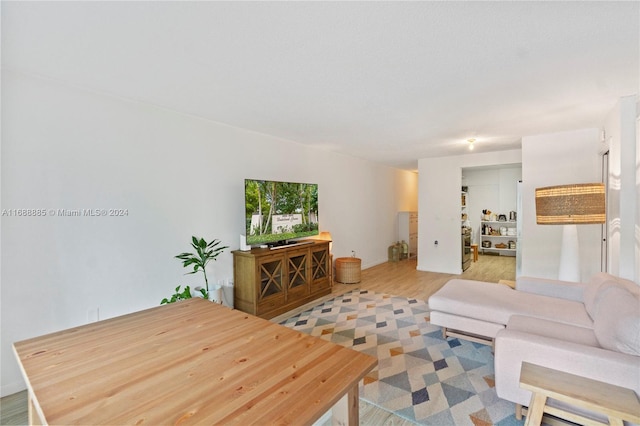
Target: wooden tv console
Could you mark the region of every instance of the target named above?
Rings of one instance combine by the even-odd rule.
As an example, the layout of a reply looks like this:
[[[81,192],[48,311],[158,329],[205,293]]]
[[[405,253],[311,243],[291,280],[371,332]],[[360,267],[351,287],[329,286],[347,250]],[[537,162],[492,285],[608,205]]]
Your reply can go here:
[[[311,301],[317,298],[331,293],[329,241],[314,240],[307,244],[280,247],[274,250],[266,248],[255,248],[249,251],[233,251],[234,273],[234,307],[240,310],[267,319],[274,317]]]

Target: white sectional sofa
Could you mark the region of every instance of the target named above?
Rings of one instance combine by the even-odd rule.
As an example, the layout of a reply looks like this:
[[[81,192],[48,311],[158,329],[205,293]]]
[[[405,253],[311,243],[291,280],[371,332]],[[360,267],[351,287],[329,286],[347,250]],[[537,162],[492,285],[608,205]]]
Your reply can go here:
[[[440,325],[450,335],[462,337],[467,335],[494,342],[496,390],[499,397],[525,406],[529,404],[531,393],[520,388],[519,381],[521,365],[523,361],[632,389],[640,395],[640,285],[605,273],[595,274],[587,283],[577,283],[521,277],[516,280],[516,290],[499,284],[453,279],[429,299],[432,324]]]
[[[432,324],[441,326],[446,335],[471,337],[471,340],[479,340],[491,343],[499,331],[505,328],[512,315],[525,315],[530,317],[553,320],[585,327],[591,327],[592,322],[581,301],[575,300],[582,296],[583,284],[564,282],[560,286],[558,281],[522,277],[516,280],[516,291],[506,285],[459,279],[452,279],[430,297],[428,303],[431,310],[430,319]]]

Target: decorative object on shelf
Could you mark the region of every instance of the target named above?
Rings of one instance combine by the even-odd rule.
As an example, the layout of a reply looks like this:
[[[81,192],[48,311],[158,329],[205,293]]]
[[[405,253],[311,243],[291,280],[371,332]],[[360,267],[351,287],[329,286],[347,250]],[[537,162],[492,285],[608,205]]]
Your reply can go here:
[[[604,224],[606,219],[605,198],[605,188],[603,183],[586,183],[584,184],[574,184],[535,188],[536,214],[536,223],[543,225],[563,225],[562,243],[560,257],[559,280],[580,282],[580,271],[579,250],[576,224]]]
[[[514,250],[516,249],[516,242],[512,240],[511,239],[508,243],[509,249]]]
[[[491,246],[491,241],[485,240],[486,241],[482,241],[482,247],[485,248],[490,248]]]
[[[200,271],[203,273],[207,295],[209,294],[209,286],[206,271],[206,267],[209,262],[213,260],[215,261],[218,255],[228,248],[228,246],[219,247],[222,241],[215,239],[209,243],[202,238],[199,239],[192,235],[191,247],[195,250],[195,253],[184,252],[174,257],[181,260],[184,268],[193,266],[193,270],[186,274],[194,274]]]
[[[515,222],[517,217],[517,215],[516,211],[510,211],[509,216],[509,221]]]
[[[492,220],[491,219],[491,211],[487,209],[483,209],[482,211],[483,215],[483,220],[488,221]]]
[[[251,250],[251,246],[246,244],[246,236],[242,234],[240,236],[240,245],[239,250],[245,251],[249,251]]]
[[[502,214],[501,214],[499,215],[498,216],[498,221],[502,222],[506,222],[507,218],[506,220],[506,215]]]

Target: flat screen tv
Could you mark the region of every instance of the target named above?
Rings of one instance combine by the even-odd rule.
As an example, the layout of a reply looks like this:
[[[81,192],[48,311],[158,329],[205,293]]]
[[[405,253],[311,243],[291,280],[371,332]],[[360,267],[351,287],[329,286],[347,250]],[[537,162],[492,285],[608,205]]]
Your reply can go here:
[[[289,240],[318,235],[318,184],[283,182],[263,180],[245,179],[245,200],[246,244],[251,245],[277,245]]]

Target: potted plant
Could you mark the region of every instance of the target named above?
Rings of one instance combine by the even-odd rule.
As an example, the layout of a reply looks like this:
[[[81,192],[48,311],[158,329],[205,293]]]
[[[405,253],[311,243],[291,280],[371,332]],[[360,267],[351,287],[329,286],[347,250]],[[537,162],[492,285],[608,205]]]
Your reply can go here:
[[[199,239],[193,235],[191,245],[196,253],[191,253],[185,252],[175,256],[182,261],[184,267],[190,267],[193,265],[192,271],[186,273],[193,274],[201,270],[205,280],[205,288],[196,287],[196,290],[200,292],[205,299],[209,299],[209,288],[206,270],[206,266],[211,260],[215,260],[218,255],[228,248],[228,246],[218,247],[222,242],[216,239],[208,243],[202,238]],[[192,298],[191,290],[188,285],[180,292],[180,285],[175,288],[175,293],[169,298],[164,298],[160,304],[172,303],[181,300]]]
[[[215,261],[218,255],[228,248],[228,246],[224,246],[220,247],[221,241],[216,239],[210,242],[205,241],[202,237],[199,239],[193,235],[191,245],[195,252],[195,253],[184,252],[174,257],[181,260],[185,268],[193,266],[192,271],[188,272],[188,274],[194,274],[202,270],[205,282],[205,289],[200,290],[206,292],[206,295],[202,294],[205,298],[209,298],[209,286],[206,271],[206,267],[209,262],[213,260]]]

